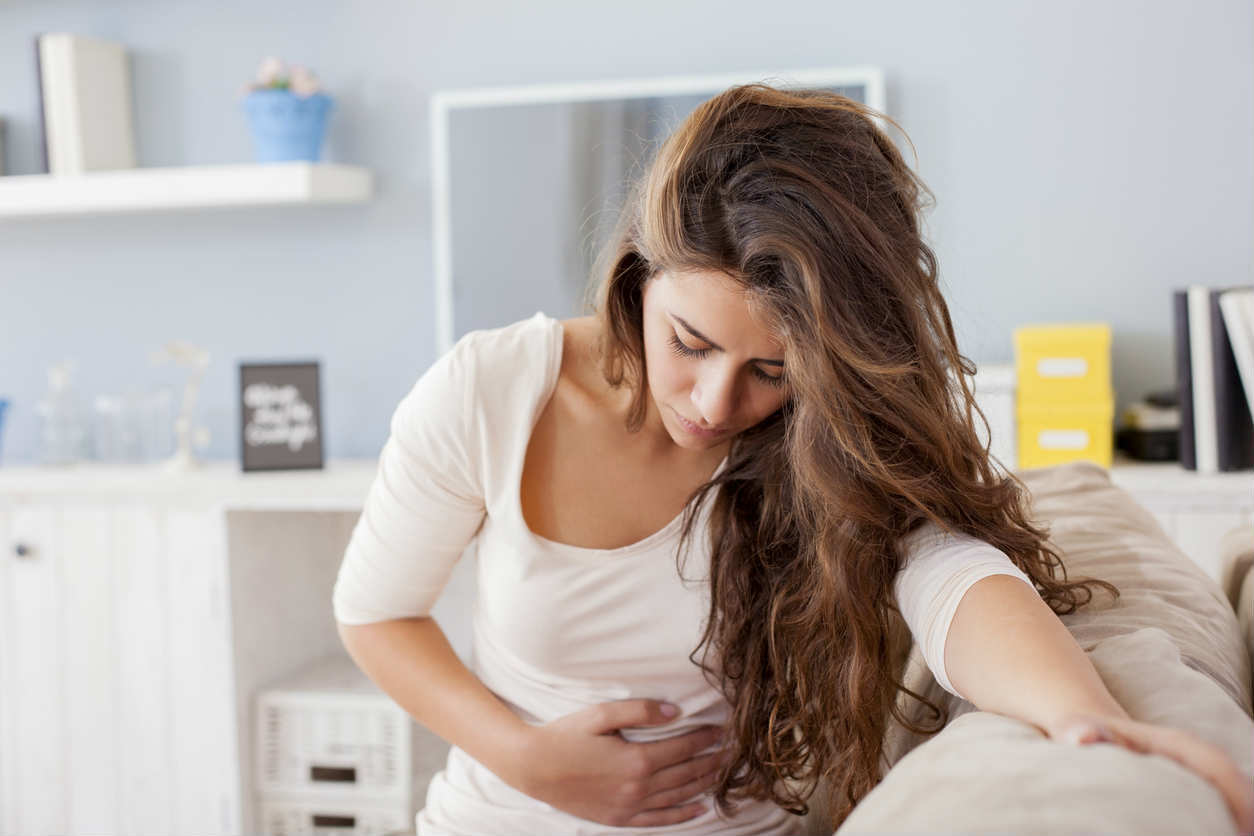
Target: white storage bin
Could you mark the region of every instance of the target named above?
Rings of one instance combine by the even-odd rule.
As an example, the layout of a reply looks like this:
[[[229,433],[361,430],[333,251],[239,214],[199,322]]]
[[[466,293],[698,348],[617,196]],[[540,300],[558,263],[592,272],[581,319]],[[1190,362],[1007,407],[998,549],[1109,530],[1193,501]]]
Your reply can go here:
[[[321,798],[366,796],[393,799],[412,808],[416,783],[422,794],[432,774],[444,766],[449,745],[416,722],[388,696],[378,689],[346,655],[337,655],[315,664],[259,694],[256,701],[256,758],[255,789],[260,793],[309,793]]]
[[[257,796],[258,823],[263,836],[396,836],[415,833],[416,810],[403,801],[373,798],[363,796],[330,798],[326,796],[267,794]]]
[[[988,444],[991,436],[990,454],[1001,462],[1007,470],[1018,468],[1016,402],[1016,372],[1014,364],[982,364],[977,366],[977,371],[973,383],[975,400],[987,419],[989,434],[985,434],[984,424],[975,415],[975,423],[981,442]]]

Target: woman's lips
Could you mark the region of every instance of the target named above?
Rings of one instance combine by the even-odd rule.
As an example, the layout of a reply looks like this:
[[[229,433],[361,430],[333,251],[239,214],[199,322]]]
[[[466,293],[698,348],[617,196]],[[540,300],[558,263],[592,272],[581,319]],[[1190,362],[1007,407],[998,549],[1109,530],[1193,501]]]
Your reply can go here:
[[[723,434],[726,430],[707,430],[700,427],[689,421],[676,411],[675,413],[685,430],[691,434],[703,438],[714,438]]]

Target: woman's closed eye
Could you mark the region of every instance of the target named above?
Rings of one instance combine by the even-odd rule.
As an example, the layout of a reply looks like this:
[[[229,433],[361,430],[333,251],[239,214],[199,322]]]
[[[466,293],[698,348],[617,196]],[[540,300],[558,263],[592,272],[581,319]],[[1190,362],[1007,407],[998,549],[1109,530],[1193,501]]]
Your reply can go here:
[[[682,342],[676,334],[672,333],[668,343],[679,356],[701,358],[709,354],[710,348],[697,349],[688,346]],[[771,386],[782,387],[785,381],[783,373],[777,376],[766,373],[757,366],[753,366],[752,370],[755,377]]]

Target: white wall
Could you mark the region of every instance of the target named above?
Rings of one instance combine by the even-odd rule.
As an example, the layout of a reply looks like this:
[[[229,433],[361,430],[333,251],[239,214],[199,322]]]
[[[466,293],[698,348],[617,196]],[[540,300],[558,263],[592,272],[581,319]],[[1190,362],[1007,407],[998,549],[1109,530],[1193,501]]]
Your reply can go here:
[[[0,451],[0,463],[30,460],[34,454],[34,402],[44,390],[44,367],[68,352],[79,357],[84,393],[112,391],[155,374],[144,366],[147,351],[172,337],[198,341],[215,354],[202,396],[202,418],[214,432],[213,457],[237,456],[236,363],[243,358],[321,357],[328,456],[374,456],[383,443],[391,410],[434,356],[428,224],[427,98],[432,89],[647,75],[852,64],[879,64],[887,73],[889,112],[905,126],[919,151],[918,169],[939,200],[929,224],[963,351],[978,361],[1009,361],[1011,328],[1023,322],[1104,319],[1114,326],[1114,373],[1120,407],[1148,390],[1172,385],[1169,291],[1192,281],[1222,284],[1250,281],[1254,207],[1254,7],[1246,0],[1203,0],[1187,3],[1138,0],[977,0],[945,2],[639,2],[611,4],[552,0],[431,4],[410,2],[226,3],[9,0],[0,4],[0,112],[11,122],[9,168],[15,174],[35,170],[33,33],[64,28],[123,40],[133,48],[140,160],[146,165],[240,161],[251,156],[236,96],[262,56],[273,53],[311,65],[338,98],[326,156],[371,166],[378,174],[379,197],[370,205],[293,211],[255,210],[140,217],[0,223],[0,392],[16,400]]]

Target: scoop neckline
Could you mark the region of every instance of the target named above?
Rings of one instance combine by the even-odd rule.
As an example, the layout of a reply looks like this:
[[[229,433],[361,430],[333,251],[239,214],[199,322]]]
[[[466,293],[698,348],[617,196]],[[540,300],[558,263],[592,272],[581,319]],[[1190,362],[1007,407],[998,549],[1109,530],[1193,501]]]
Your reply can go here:
[[[549,327],[549,359],[544,386],[540,396],[533,405],[532,412],[516,464],[513,485],[512,506],[519,526],[531,539],[547,548],[578,556],[619,557],[642,551],[670,538],[681,525],[688,506],[684,506],[677,515],[664,526],[641,540],[612,549],[584,547],[552,540],[534,532],[527,523],[521,507],[521,485],[527,451],[536,425],[543,410],[554,393],[559,378],[564,344],[564,328],[560,320],[538,311],[532,319],[543,319]],[[726,466],[730,457],[730,452],[722,460],[707,481],[719,475]]]

